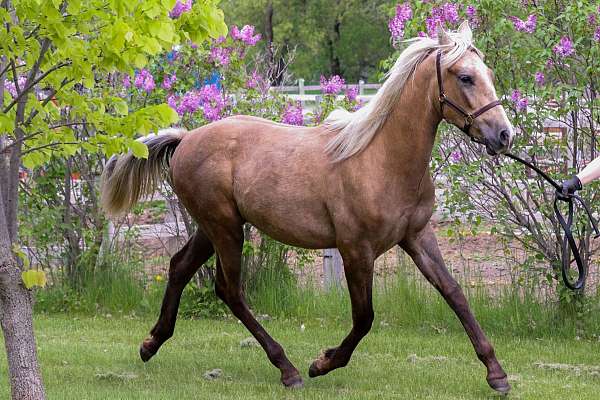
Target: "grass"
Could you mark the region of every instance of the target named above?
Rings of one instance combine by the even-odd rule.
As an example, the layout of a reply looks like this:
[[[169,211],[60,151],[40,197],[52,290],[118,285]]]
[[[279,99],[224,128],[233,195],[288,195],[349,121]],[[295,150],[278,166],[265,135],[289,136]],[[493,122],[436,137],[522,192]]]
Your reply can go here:
[[[91,317],[72,318],[65,316],[53,315],[36,317],[36,330],[40,359],[49,398],[58,399],[365,399],[475,399],[500,398],[486,385],[484,368],[477,360],[465,334],[461,332],[437,330],[427,325],[414,329],[405,327],[401,323],[376,321],[373,330],[360,345],[349,365],[324,377],[310,379],[306,377],[307,366],[323,347],[337,344],[349,329],[349,317],[341,316],[328,320],[276,319],[264,322],[265,327],[285,346],[288,355],[305,377],[305,389],[290,392],[279,385],[279,372],[271,366],[260,348],[240,348],[239,342],[249,336],[242,325],[232,320],[179,320],[175,335],[147,365],[138,360],[138,344],[155,321],[148,318],[138,319]],[[600,388],[600,343],[596,340],[541,338],[521,338],[504,335],[494,335],[491,339],[513,385],[510,399],[597,399]],[[204,379],[202,374],[214,368],[223,369],[224,377],[211,381]],[[8,398],[7,380],[0,380],[0,398]],[[0,351],[0,375],[7,376],[4,354]],[[535,364],[566,364],[554,370],[541,368]],[[298,328],[302,322],[306,327],[303,332]]]

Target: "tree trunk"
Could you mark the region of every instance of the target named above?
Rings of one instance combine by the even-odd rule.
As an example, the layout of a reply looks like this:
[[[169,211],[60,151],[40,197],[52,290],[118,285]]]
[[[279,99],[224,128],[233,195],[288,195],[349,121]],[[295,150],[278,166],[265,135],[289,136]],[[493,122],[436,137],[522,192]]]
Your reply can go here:
[[[12,253],[8,227],[3,200],[0,195],[0,325],[3,331],[9,371],[9,376],[12,392],[12,400],[45,399],[45,393],[38,364],[32,319],[32,300],[30,292],[22,285],[21,271]],[[0,181],[0,189],[4,191],[4,187]]]
[[[40,372],[37,356],[35,339],[33,329],[32,300],[30,292],[22,285],[21,270],[12,250],[12,244],[16,243],[19,173],[21,158],[21,140],[25,134],[19,126],[24,120],[25,103],[28,96],[23,96],[17,108],[15,136],[17,142],[7,151],[6,146],[11,145],[11,141],[2,133],[0,133],[0,324],[4,337],[12,396],[13,400],[45,400],[45,392]],[[0,91],[0,108],[3,107],[4,91]],[[3,2],[3,7],[7,8],[8,2]]]

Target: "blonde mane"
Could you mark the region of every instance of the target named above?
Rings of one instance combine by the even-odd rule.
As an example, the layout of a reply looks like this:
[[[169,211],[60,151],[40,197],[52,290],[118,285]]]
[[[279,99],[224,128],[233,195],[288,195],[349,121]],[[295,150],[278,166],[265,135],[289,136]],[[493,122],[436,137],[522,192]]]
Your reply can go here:
[[[472,38],[469,29],[469,35],[459,32],[445,32],[453,41],[448,45],[440,45],[438,40],[427,37],[419,37],[407,40],[410,44],[400,55],[394,65],[386,75],[386,81],[366,106],[353,113],[340,109],[334,110],[324,122],[324,126],[327,132],[334,132],[335,136],[327,143],[325,149],[334,162],[342,161],[360,152],[365,149],[383,125],[397,103],[404,86],[417,67],[433,49],[446,49],[442,61],[443,65],[451,65],[458,61],[472,45]]]

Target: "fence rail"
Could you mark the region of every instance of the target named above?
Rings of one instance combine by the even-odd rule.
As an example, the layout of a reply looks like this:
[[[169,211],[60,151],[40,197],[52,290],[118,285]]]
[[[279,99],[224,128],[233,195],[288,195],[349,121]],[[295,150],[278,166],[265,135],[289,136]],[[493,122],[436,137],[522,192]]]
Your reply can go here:
[[[321,86],[317,85],[304,85],[304,79],[300,78],[297,85],[289,86],[274,86],[270,89],[283,93],[290,94],[294,94],[302,96],[307,94],[306,92],[318,92],[320,93],[315,95],[319,96],[321,91]],[[357,88],[359,96],[365,96],[365,90],[373,90],[378,91],[381,87],[381,83],[366,83],[362,79],[356,83],[352,83],[344,86],[350,88]]]

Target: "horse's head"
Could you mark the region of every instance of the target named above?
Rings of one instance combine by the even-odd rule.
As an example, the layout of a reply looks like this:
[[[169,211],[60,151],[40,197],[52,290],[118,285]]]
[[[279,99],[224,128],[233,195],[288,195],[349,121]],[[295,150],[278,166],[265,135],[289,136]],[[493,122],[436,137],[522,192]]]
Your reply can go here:
[[[484,63],[482,54],[475,48],[470,45],[472,38],[472,32],[466,20],[456,32],[447,32],[439,25],[438,30],[438,37],[440,48],[436,61],[440,110],[444,119],[458,127],[470,136],[474,141],[485,144],[488,154],[493,155],[505,153],[509,150],[513,142],[514,130],[508,119],[504,109],[500,104],[495,90],[493,73]],[[457,48],[466,44],[467,48],[460,57],[456,58]],[[447,63],[443,61],[446,56],[453,57],[453,51],[455,60]]]

